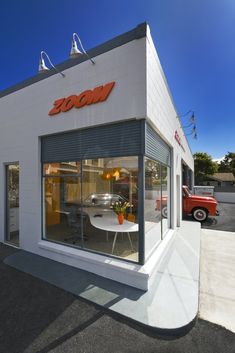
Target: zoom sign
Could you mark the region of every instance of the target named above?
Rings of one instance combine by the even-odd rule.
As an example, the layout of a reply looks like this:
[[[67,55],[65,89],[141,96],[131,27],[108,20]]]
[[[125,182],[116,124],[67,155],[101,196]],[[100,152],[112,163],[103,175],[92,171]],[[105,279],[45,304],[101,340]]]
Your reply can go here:
[[[52,116],[60,113],[64,113],[74,108],[78,109],[88,105],[94,104],[105,101],[107,99],[115,84],[115,82],[111,82],[106,84],[105,85],[99,86],[91,90],[88,90],[84,91],[78,95],[71,95],[66,98],[62,98],[55,100],[53,104],[53,108],[48,112],[48,115]]]

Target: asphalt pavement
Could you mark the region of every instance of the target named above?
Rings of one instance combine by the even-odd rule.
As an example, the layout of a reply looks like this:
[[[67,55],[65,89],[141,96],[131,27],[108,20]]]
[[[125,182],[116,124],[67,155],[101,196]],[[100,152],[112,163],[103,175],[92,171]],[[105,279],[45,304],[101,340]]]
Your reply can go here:
[[[186,335],[169,340],[158,336],[152,331],[138,325],[122,317],[113,314],[109,311],[82,300],[73,295],[29,275],[14,269],[3,263],[3,259],[17,250],[0,243],[0,281],[1,285],[0,296],[0,353],[53,353],[75,353],[79,352],[88,353],[123,353],[127,352],[148,353],[235,353],[235,334],[220,326],[198,319],[193,327]]]
[[[219,230],[224,231],[226,231],[235,232],[235,204],[233,203],[221,203],[221,201],[218,205],[218,209],[220,214],[216,217],[209,217],[206,221],[202,223],[202,228]]]

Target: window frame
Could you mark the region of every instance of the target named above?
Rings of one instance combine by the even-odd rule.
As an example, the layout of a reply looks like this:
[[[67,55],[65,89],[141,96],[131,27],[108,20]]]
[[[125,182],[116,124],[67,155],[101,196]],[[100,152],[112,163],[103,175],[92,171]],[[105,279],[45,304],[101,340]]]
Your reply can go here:
[[[143,259],[144,249],[140,246],[142,242],[141,241],[140,223],[143,223],[143,219],[139,215],[139,220],[138,243],[138,261],[123,258],[115,255],[86,248],[80,246],[76,246],[72,244],[54,240],[46,238],[46,233],[45,210],[45,181],[44,183],[45,178],[54,178],[59,177],[57,178],[75,177],[79,177],[81,185],[81,211],[84,206],[83,201],[83,188],[82,190],[83,182],[83,175],[84,177],[83,169],[83,165],[85,160],[103,159],[110,158],[119,158],[116,156],[102,156],[98,158],[88,158],[86,155],[86,158],[77,160],[72,162],[80,162],[80,173],[74,174],[68,174],[64,175],[64,174],[53,175],[53,174],[49,175],[44,173],[44,164],[53,164],[71,162],[71,160],[55,161],[51,162],[49,161],[45,162],[41,162],[41,189],[42,191],[41,196],[42,200],[41,205],[41,219],[42,229],[41,240],[56,243],[64,246],[73,248],[91,253],[116,259],[130,263],[137,264],[145,264],[141,259]],[[140,175],[143,174],[143,170],[141,174],[139,169],[140,163],[140,155],[131,156],[129,155],[128,155],[118,157],[137,157],[138,175],[138,184],[139,186]],[[138,187],[138,201],[139,199],[140,191],[140,187]],[[140,255],[140,249],[142,254]]]

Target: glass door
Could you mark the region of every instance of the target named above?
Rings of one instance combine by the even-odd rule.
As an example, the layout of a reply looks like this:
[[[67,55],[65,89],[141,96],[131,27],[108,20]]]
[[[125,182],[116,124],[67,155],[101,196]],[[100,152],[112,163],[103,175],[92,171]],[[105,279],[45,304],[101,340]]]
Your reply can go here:
[[[18,162],[13,164],[6,165],[6,232],[5,241],[13,245],[19,246],[19,166]]]
[[[43,176],[44,204],[43,208],[44,220],[44,227],[43,238],[50,241],[61,242],[65,244],[83,247],[83,243],[86,237],[83,233],[85,218],[82,213],[81,208],[81,171],[80,162],[76,161],[67,162],[47,163],[43,164]]]

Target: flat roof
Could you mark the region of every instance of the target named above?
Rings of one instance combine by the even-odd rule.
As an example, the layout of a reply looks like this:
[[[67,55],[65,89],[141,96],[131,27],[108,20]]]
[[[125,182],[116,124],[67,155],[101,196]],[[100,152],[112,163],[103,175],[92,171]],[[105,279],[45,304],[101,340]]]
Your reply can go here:
[[[87,51],[89,57],[93,58],[106,52],[123,45],[131,41],[145,37],[146,37],[147,27],[147,23],[145,22],[138,25],[133,29],[120,35],[115,37],[112,39],[107,41],[102,44],[95,47]],[[0,92],[0,98],[1,98],[21,89],[52,76],[59,73],[53,68],[48,71],[40,73],[8,88]],[[85,55],[85,53],[76,58],[71,58],[55,66],[59,71],[63,71],[69,68],[77,65],[90,59]]]

